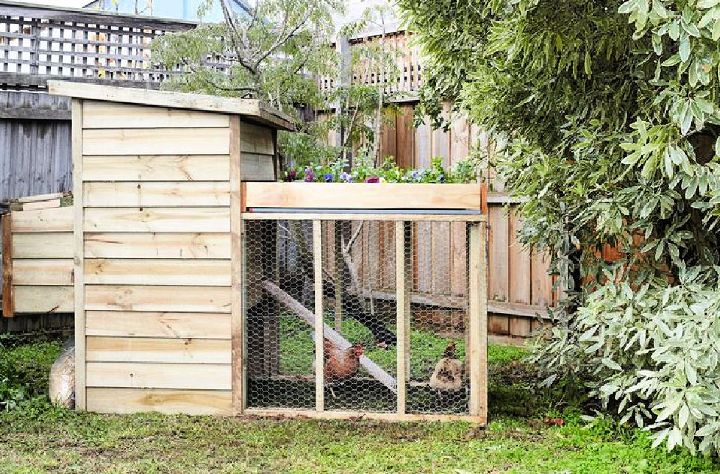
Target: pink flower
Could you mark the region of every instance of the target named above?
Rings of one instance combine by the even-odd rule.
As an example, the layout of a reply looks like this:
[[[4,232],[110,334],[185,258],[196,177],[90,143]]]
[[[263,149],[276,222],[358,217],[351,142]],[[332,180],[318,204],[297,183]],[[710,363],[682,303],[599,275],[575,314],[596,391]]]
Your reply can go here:
[[[366,178],[365,183],[378,183],[380,182],[380,178],[377,176],[371,176]]]

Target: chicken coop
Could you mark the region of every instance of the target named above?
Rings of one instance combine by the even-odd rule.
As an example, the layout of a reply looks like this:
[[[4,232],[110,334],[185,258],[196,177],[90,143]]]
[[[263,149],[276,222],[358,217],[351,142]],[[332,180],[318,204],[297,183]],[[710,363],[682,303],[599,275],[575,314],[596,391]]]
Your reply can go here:
[[[57,304],[76,313],[76,407],[84,410],[120,413],[144,411],[232,415],[242,414],[397,420],[466,420],[482,423],[487,421],[487,353],[486,226],[483,191],[480,184],[278,183],[277,131],[293,129],[288,118],[258,101],[49,81],[50,93],[72,97],[73,206],[56,210],[64,226],[62,264],[45,259],[49,232],[62,231],[48,208],[13,213],[3,231],[12,236],[4,284],[14,291],[10,312]],[[429,272],[448,272],[447,289],[439,299],[432,290],[442,279],[427,277]],[[55,287],[38,284],[53,269]]]

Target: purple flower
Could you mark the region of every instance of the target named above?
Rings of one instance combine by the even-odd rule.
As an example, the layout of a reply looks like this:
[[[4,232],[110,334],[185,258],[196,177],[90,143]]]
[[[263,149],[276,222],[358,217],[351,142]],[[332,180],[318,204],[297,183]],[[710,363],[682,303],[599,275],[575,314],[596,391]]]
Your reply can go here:
[[[307,182],[312,182],[315,180],[315,176],[314,171],[310,168],[309,167],[305,169],[304,174],[304,181]]]
[[[419,170],[414,170],[411,175],[413,180],[415,181],[419,181],[421,178],[421,174],[423,173]]]
[[[352,182],[352,177],[349,173],[345,172],[342,172],[340,176],[340,180],[344,182],[348,183]]]
[[[324,175],[324,181],[327,182],[331,182],[334,180],[334,176],[332,173],[328,173]]]
[[[288,171],[287,170],[286,178],[285,180],[289,182],[295,181],[297,177],[297,171],[293,169],[292,169]]]
[[[366,178],[365,183],[378,183],[380,182],[380,178],[377,176],[371,176]]]
[[[444,183],[445,181],[445,175],[443,174],[442,173],[439,177],[439,181],[440,183]]]

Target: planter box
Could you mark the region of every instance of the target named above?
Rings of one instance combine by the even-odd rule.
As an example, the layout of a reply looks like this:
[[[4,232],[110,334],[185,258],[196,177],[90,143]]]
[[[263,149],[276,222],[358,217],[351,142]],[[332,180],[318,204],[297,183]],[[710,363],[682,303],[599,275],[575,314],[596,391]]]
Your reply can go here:
[[[290,183],[266,182],[244,182],[243,187],[244,208],[259,208],[353,209],[384,210],[472,210],[481,211],[483,207],[483,187],[478,183],[468,184],[355,183],[314,183],[294,182]]]

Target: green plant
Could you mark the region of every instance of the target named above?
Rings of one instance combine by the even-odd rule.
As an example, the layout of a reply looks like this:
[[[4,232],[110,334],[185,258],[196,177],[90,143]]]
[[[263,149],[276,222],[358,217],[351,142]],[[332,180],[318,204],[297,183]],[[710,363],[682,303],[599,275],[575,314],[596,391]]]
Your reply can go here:
[[[680,359],[679,353],[700,349],[712,362],[713,350],[705,345],[717,313],[704,312],[688,318],[684,326],[673,319],[709,303],[719,291],[716,267],[720,262],[717,228],[720,221],[720,53],[720,0],[640,0],[597,2],[582,0],[471,0],[463,3],[446,0],[398,0],[428,59],[421,113],[431,114],[441,126],[441,102],[449,100],[468,112],[472,120],[508,144],[492,158],[501,178],[516,197],[521,198],[522,241],[547,251],[567,296],[555,313],[559,325],[543,340],[540,367],[549,367],[556,382],[567,377],[586,381],[631,421],[648,427],[670,448],[679,444],[717,452],[714,415],[709,410],[720,410],[720,389],[699,376],[703,372],[712,381],[713,369]],[[686,366],[695,368],[699,377],[656,378],[673,386],[647,390],[619,380]],[[670,403],[670,391],[698,397],[711,407],[704,412]],[[649,345],[649,331],[654,331],[651,347],[641,349],[624,337],[639,333]],[[601,258],[605,246],[616,247],[618,255],[614,262]],[[660,337],[659,332],[668,325],[683,334]],[[593,322],[595,334],[586,334],[585,320]],[[660,354],[677,356],[662,362]]]
[[[0,409],[7,410],[14,409],[26,402],[38,397],[46,397],[47,393],[50,367],[59,354],[61,345],[57,342],[41,342],[11,346],[11,341],[6,341],[4,345],[0,343]]]

